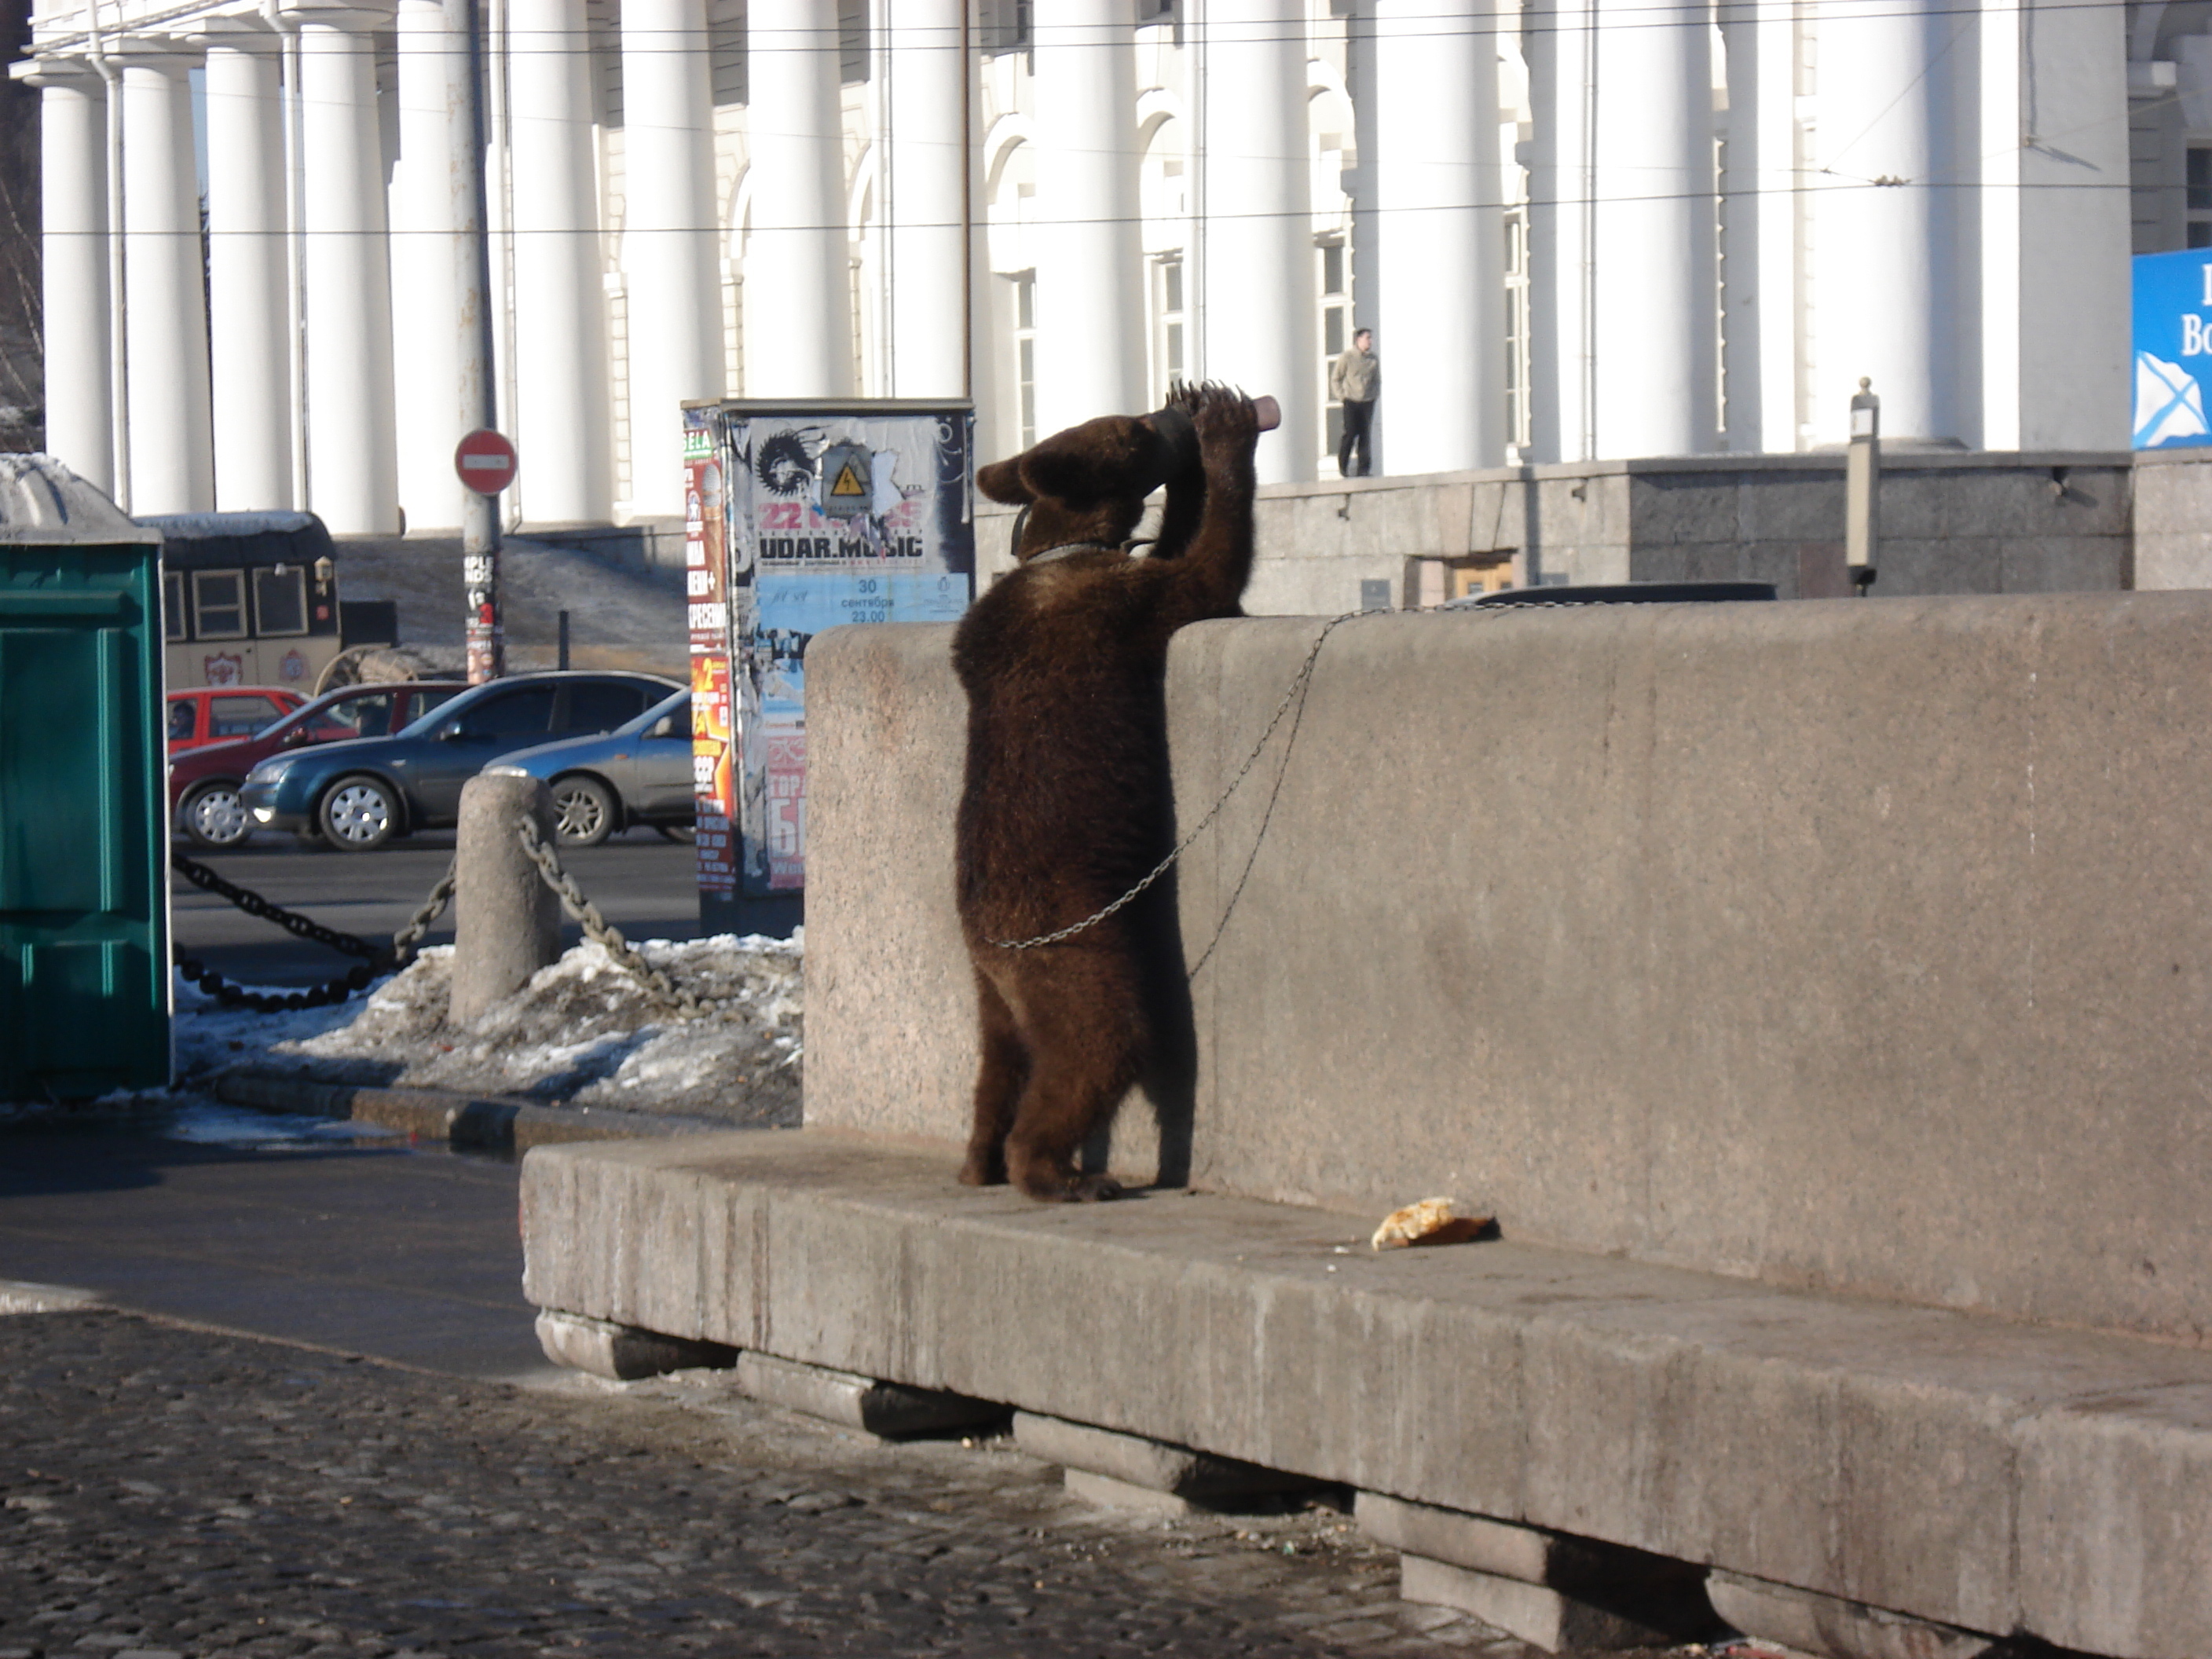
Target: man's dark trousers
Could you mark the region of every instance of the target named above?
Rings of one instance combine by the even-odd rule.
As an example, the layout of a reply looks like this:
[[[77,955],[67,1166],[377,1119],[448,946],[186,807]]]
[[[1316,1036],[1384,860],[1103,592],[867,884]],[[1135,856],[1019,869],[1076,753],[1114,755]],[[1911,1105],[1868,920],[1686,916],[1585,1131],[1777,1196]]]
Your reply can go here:
[[[1375,402],[1346,400],[1342,403],[1342,439],[1339,451],[1340,474],[1344,477],[1364,477],[1370,472],[1370,433]],[[1357,468],[1352,465],[1355,445],[1357,449]]]

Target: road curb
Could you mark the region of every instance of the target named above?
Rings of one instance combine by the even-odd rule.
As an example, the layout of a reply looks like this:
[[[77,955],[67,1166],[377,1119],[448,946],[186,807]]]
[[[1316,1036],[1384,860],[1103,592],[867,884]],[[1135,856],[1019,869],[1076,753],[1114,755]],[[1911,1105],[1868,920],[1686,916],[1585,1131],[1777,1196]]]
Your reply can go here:
[[[471,1150],[526,1150],[533,1146],[708,1133],[731,1127],[714,1121],[611,1108],[564,1105],[522,1098],[427,1088],[346,1085],[247,1066],[231,1068],[216,1076],[211,1092],[225,1104],[279,1114],[362,1121]]]

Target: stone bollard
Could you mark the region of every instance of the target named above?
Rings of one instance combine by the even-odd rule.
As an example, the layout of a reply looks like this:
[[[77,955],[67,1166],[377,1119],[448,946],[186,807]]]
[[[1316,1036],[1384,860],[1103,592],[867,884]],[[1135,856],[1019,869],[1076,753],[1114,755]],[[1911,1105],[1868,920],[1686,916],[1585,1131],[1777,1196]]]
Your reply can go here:
[[[549,787],[542,780],[514,775],[481,775],[466,782],[460,798],[455,898],[456,921],[448,1022],[464,1026],[526,984],[537,970],[559,959],[561,903],[522,848],[518,830],[526,818],[534,819],[543,842],[554,845],[552,805]]]

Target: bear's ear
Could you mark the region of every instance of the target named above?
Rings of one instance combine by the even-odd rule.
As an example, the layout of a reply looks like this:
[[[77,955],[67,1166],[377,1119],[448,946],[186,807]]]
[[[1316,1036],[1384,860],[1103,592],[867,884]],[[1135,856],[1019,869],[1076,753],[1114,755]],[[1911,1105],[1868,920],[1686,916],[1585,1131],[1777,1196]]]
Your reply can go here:
[[[1006,505],[1028,505],[1035,498],[1023,479],[1020,466],[1021,457],[1012,459],[988,464],[979,469],[976,474],[976,487],[989,499]]]
[[[1160,435],[1143,422],[1122,416],[1097,418],[1053,435],[1017,459],[1025,483],[1036,497],[1059,500],[1080,507],[1109,500],[1141,499],[1165,480],[1172,464],[1172,452]]]

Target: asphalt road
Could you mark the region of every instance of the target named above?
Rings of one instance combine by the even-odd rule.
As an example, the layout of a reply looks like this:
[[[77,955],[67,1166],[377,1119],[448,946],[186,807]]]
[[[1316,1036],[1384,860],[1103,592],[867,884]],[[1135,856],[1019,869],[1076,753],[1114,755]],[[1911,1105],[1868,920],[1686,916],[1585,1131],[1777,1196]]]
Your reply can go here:
[[[408,1147],[403,1139],[186,1103],[179,1117],[161,1111],[133,1120],[101,1113],[73,1129],[0,1129],[0,1279],[91,1289],[116,1306],[462,1375],[516,1377],[550,1371],[533,1333],[534,1311],[522,1299],[517,1168],[510,1162]],[[222,1138],[193,1142],[172,1137],[177,1131]]]
[[[228,880],[337,929],[381,943],[406,923],[454,857],[454,831],[424,832],[370,854],[344,854],[263,831],[236,851],[206,855],[177,844]],[[684,939],[699,936],[694,848],[665,841],[650,829],[639,828],[596,848],[563,849],[562,862],[611,922],[630,938]],[[352,964],[327,949],[296,938],[177,877],[173,881],[173,915],[175,941],[227,977],[247,985],[304,986],[339,975]],[[427,936],[429,944],[451,943],[453,919],[450,908]],[[564,940],[571,945],[581,938],[581,928],[564,917]]]
[[[721,1372],[621,1386],[553,1371],[538,1354],[520,1288],[514,1165],[441,1152],[295,1139],[300,1125],[231,1120],[226,1145],[179,1142],[212,1121],[197,1108],[168,1121],[95,1116],[74,1127],[0,1122],[0,1279],[86,1286],[119,1310],[0,1314],[0,1656],[112,1653],[122,1659],[441,1659],[453,1655],[663,1659],[668,1655],[1129,1659],[1157,1655],[1534,1658],[1534,1650],[1460,1616],[1397,1601],[1395,1561],[1326,1506],[1285,1516],[1160,1518],[1090,1510],[1004,1438],[881,1445],[741,1398]]]

